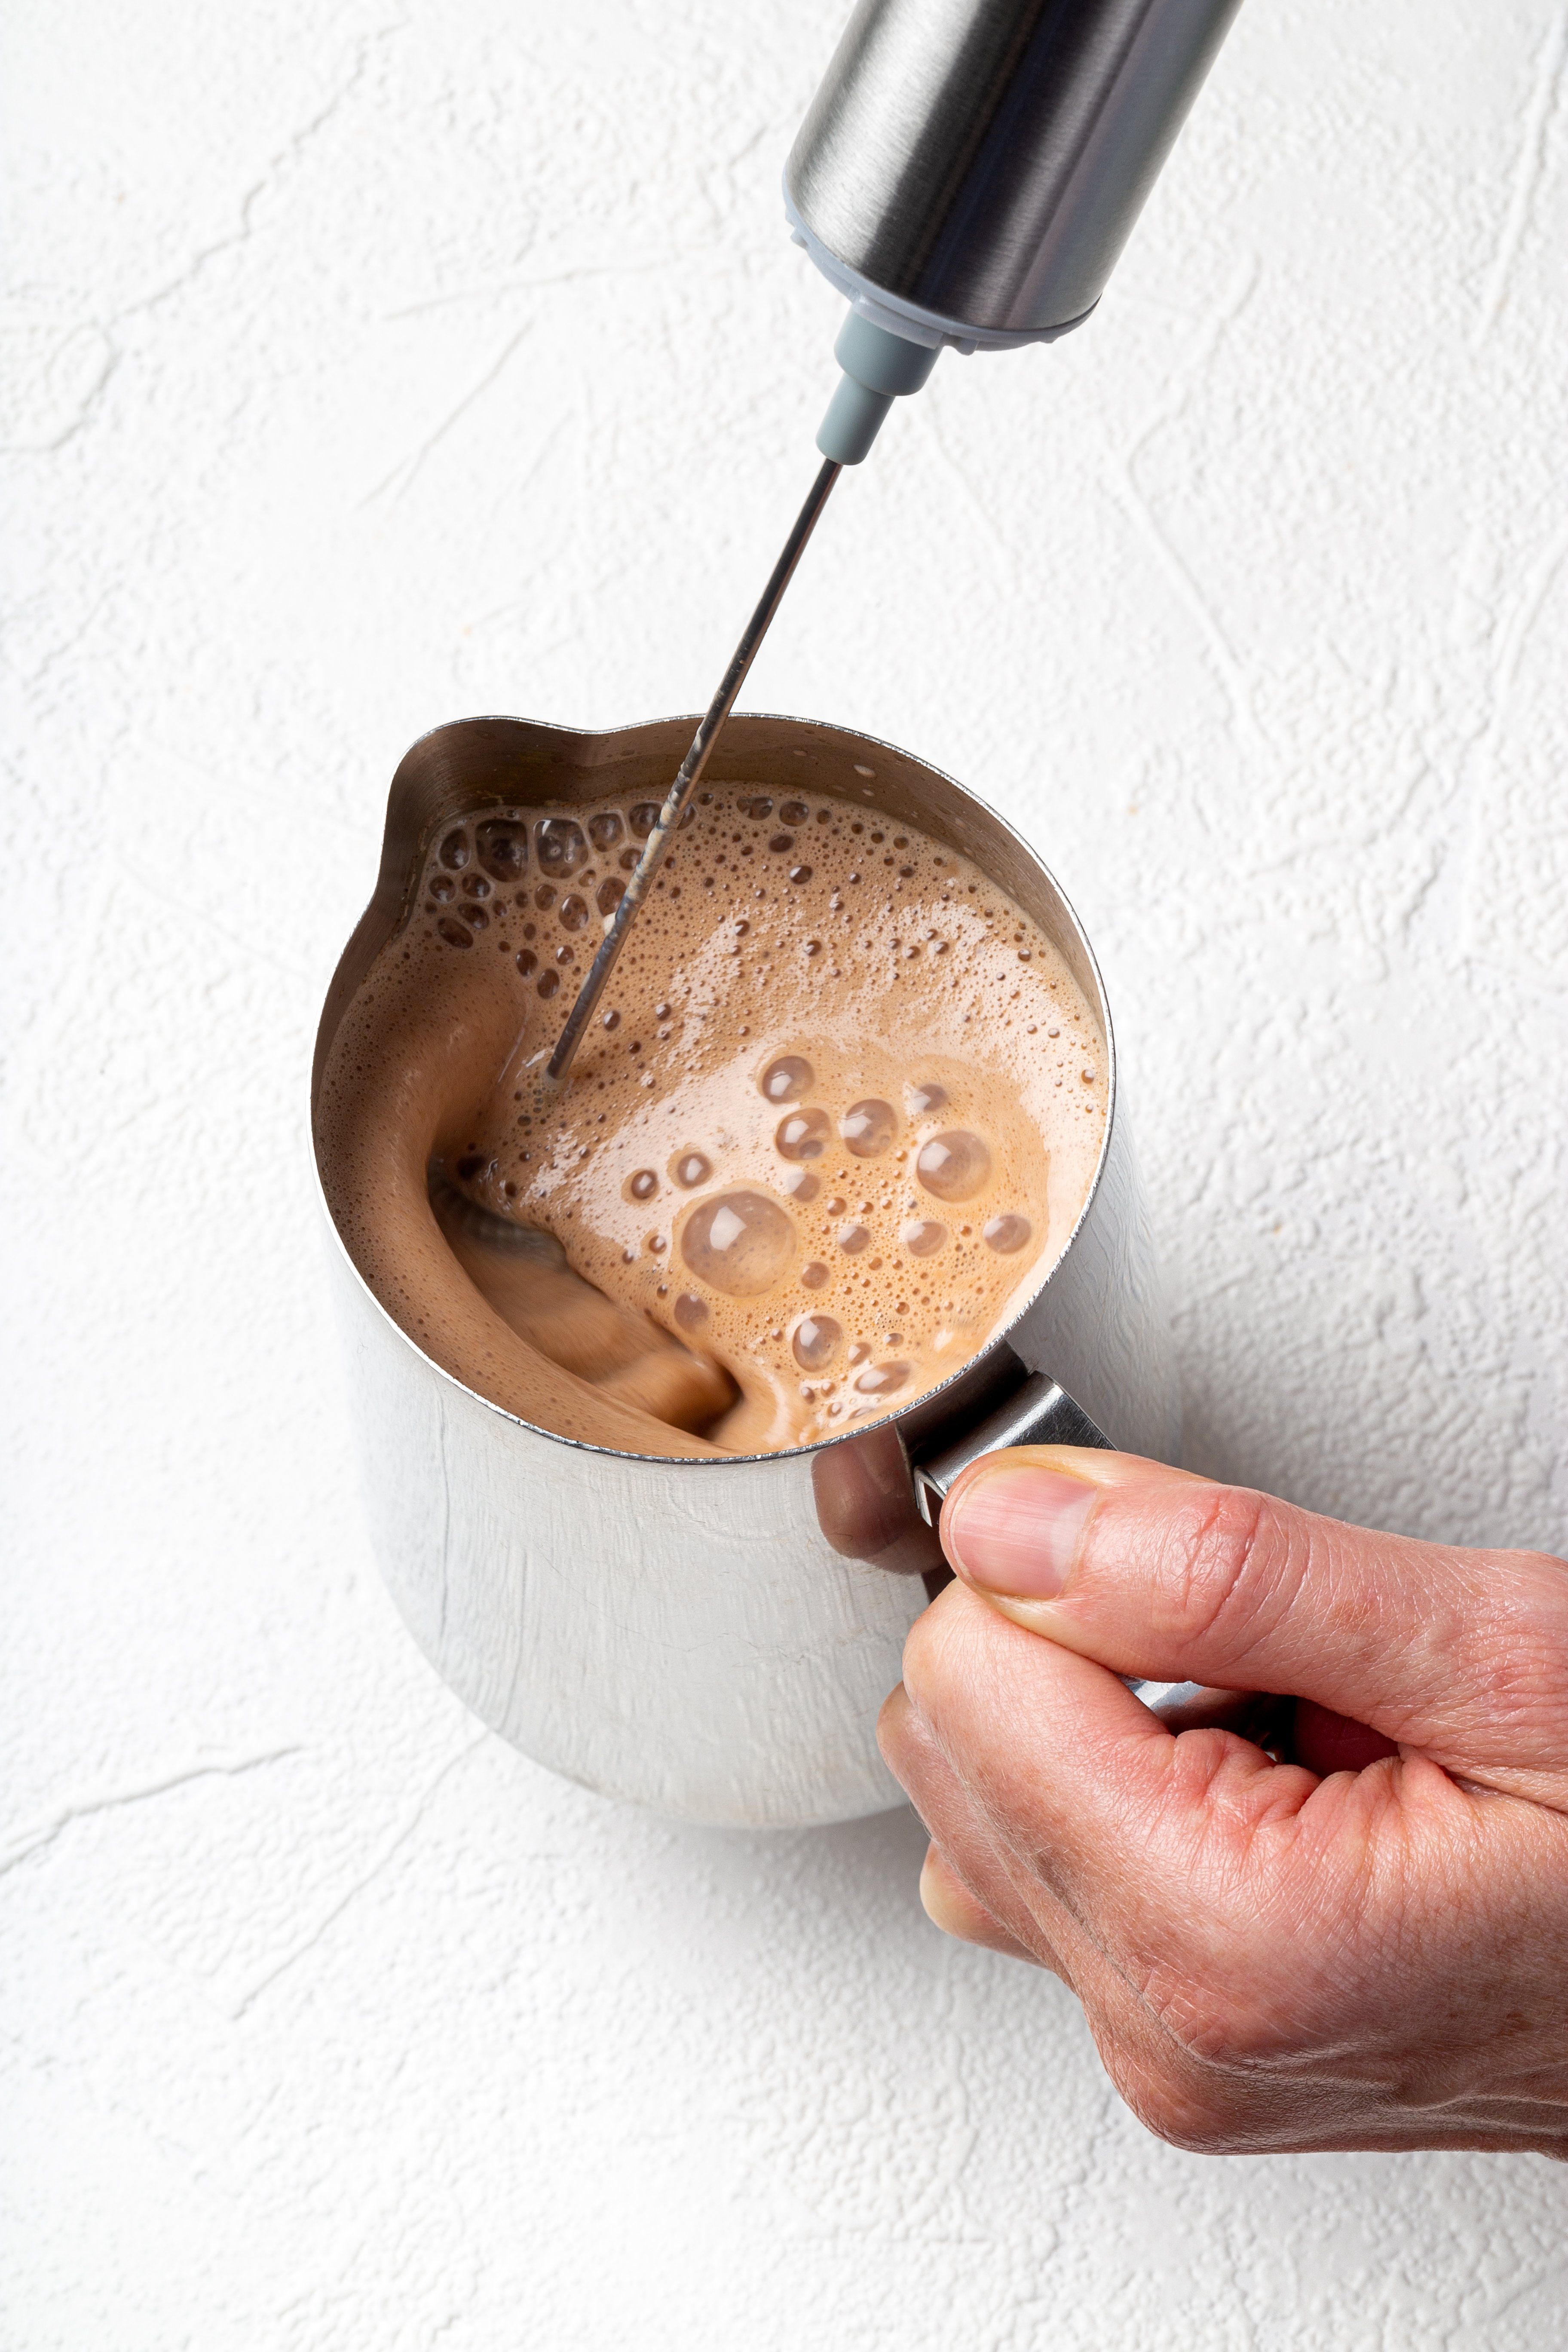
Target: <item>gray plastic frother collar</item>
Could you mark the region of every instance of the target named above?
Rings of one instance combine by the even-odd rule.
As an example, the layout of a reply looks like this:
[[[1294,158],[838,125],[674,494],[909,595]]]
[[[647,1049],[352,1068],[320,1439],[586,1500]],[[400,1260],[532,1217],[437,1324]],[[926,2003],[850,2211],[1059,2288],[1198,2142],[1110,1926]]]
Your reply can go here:
[[[834,352],[843,373],[816,438],[821,455],[839,465],[858,465],[868,454],[895,397],[919,391],[929,379],[940,351],[909,341],[851,311],[841,327]]]

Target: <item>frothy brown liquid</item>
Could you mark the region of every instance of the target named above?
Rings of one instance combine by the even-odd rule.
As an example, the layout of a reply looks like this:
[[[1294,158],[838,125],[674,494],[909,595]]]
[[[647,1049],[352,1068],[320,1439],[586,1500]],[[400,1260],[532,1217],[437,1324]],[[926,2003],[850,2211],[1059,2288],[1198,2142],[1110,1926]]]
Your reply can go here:
[[[329,1203],[353,1257],[385,1307],[436,1361],[503,1406],[562,1434],[644,1454],[761,1453],[811,1443],[897,1409],[957,1370],[1036,1286],[1068,1236],[1099,1160],[1106,1097],[1103,1045],[1087,1002],[1045,935],[973,867],[922,835],[829,798],[794,801],[735,784],[703,793],[671,848],[563,1090],[547,1090],[542,1068],[656,813],[650,806],[490,812],[447,828],[430,847],[411,919],[377,958],[338,1030],[323,1077],[317,1128]]]

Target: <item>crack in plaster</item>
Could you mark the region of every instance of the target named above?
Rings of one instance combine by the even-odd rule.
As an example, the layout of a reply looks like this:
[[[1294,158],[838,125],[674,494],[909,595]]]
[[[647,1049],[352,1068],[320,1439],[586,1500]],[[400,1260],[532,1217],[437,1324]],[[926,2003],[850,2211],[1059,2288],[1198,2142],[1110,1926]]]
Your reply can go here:
[[[419,1828],[432,1802],[448,1778],[492,1736],[484,1729],[447,1761],[430,1781],[405,1821],[384,1843],[366,1871],[334,1901],[314,1925],[235,2001],[229,2012],[236,2022],[245,2016],[264,1993],[321,1942],[330,1930],[385,1870]]]
[[[1470,340],[1472,351],[1480,351],[1506,305],[1513,271],[1531,220],[1536,197],[1545,172],[1550,127],[1561,97],[1564,69],[1568,62],[1568,12],[1558,16],[1543,40],[1521,134],[1510,197],[1492,265]]]
[[[237,1777],[302,1752],[297,1743],[247,1757],[216,1756],[162,1775],[155,1780],[73,1799],[61,1805],[47,1820],[16,1834],[7,1845],[0,1848],[0,1877],[5,1874],[22,1862],[50,1846],[67,1828],[81,1821],[152,1800],[206,1777]]]

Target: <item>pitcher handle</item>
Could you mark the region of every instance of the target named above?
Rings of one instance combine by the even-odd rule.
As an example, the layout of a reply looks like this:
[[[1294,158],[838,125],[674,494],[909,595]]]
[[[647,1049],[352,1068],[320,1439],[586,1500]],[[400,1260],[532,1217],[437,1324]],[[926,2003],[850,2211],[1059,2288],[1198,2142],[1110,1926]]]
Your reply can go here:
[[[935,1528],[942,1504],[962,1472],[986,1454],[1017,1446],[1048,1444],[1113,1449],[1111,1442],[1070,1395],[1046,1374],[1033,1374],[1006,1401],[962,1438],[911,1465],[917,1501],[927,1522]],[[1202,1727],[1228,1728],[1264,1745],[1283,1702],[1269,1695],[1225,1690],[1187,1682],[1173,1684],[1123,1677],[1130,1690],[1173,1731]]]

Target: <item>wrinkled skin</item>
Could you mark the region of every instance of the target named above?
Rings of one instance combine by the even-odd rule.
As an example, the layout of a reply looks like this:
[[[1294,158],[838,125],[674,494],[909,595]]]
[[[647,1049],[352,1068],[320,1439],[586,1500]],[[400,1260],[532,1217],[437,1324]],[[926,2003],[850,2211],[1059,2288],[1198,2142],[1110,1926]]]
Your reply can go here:
[[[884,1751],[932,1838],[921,1888],[928,1912],[947,1932],[1055,1970],[1077,1994],[1115,2085],[1149,2127],[1177,2145],[1206,2151],[1458,2147],[1568,2154],[1568,1564],[1538,1553],[1464,1551],[1361,1530],[1132,1457],[1039,1447],[986,1458],[952,1489],[942,1537],[958,1576],[915,1625],[880,1727]],[[1167,1731],[1125,1688],[1123,1675],[1300,1696],[1292,1760],[1279,1760],[1226,1730]]]

